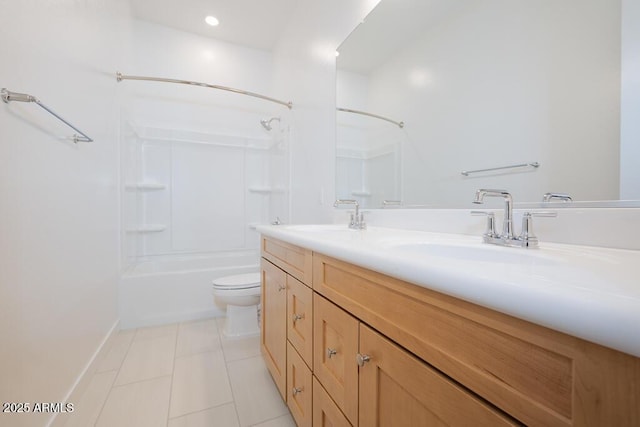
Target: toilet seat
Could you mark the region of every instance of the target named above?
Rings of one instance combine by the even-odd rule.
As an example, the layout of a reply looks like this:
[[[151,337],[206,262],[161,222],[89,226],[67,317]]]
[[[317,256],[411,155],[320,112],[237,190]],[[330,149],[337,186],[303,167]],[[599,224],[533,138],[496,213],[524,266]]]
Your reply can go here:
[[[257,288],[261,286],[260,273],[256,272],[257,273],[250,273],[227,276],[216,279],[213,280],[213,288],[217,290],[240,290]]]

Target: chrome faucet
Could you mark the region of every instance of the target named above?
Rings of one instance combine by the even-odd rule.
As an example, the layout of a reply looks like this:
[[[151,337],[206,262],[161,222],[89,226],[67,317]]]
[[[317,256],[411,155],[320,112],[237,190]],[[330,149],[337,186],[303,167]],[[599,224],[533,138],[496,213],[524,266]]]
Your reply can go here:
[[[482,204],[485,197],[500,197],[504,199],[505,203],[504,216],[503,221],[502,234],[497,237],[508,240],[514,240],[513,225],[513,215],[512,210],[513,200],[511,194],[505,190],[485,189],[479,189],[476,193],[473,203],[478,204]]]
[[[513,227],[513,212],[512,210],[513,202],[511,194],[504,190],[479,189],[476,193],[473,203],[482,204],[485,197],[501,197],[505,200],[504,217],[502,230],[502,234],[495,233],[494,216],[493,212],[471,211],[471,215],[487,215],[487,227],[483,235],[483,241],[487,243],[505,246],[518,247],[534,248],[538,246],[538,239],[533,232],[532,217],[536,216],[541,217],[553,217],[557,216],[556,212],[525,212],[523,215],[521,234],[517,237],[514,236]]]
[[[364,220],[364,214],[359,211],[359,205],[357,201],[353,199],[337,199],[334,203],[334,207],[338,207],[339,205],[346,204],[351,204],[355,205],[355,213],[351,213],[350,217],[350,221],[348,227],[352,229],[366,229],[366,224]]]

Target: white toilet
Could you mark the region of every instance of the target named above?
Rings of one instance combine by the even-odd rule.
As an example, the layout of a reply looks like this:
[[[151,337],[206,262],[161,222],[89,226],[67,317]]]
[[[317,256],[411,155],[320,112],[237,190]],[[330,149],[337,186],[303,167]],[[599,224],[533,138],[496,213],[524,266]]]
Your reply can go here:
[[[228,276],[223,277],[213,280],[213,294],[217,303],[221,305],[226,305],[226,318],[224,323],[223,332],[224,336],[231,338],[238,338],[260,334],[258,319],[258,306],[260,302],[261,294],[260,272],[251,273]]]

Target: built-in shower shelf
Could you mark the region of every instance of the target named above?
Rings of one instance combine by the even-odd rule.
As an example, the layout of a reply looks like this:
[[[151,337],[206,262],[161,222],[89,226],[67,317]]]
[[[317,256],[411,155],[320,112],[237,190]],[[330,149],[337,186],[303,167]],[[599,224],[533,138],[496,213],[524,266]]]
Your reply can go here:
[[[137,190],[148,191],[163,190],[167,188],[165,184],[154,182],[150,182],[145,181],[132,184],[128,184],[126,187],[127,190],[133,191]]]
[[[350,193],[354,196],[365,197],[369,197],[371,196],[371,192],[362,190],[358,191],[353,191]]]
[[[167,229],[167,225],[161,224],[149,224],[147,225],[143,225],[136,228],[127,230],[128,233],[148,233],[161,232]]]
[[[280,193],[284,192],[284,189],[280,188],[264,187],[249,187],[248,190],[250,193],[263,194]]]

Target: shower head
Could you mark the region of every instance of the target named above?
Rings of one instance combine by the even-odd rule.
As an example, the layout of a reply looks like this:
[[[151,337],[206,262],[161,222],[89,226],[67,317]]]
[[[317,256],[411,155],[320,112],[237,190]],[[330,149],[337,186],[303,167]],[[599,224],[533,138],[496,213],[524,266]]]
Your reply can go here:
[[[275,120],[278,121],[280,121],[280,117],[273,117],[269,119],[264,119],[260,121],[261,125],[268,131],[271,131],[272,129],[271,122]]]

